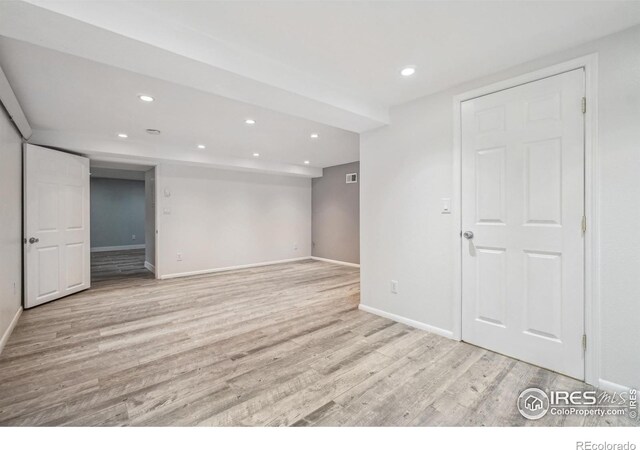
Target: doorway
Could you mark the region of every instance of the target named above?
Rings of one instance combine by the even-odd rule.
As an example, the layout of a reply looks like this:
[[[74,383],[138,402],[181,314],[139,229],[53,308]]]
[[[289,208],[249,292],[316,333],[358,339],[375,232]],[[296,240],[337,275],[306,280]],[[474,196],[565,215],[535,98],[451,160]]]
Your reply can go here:
[[[580,379],[584,379],[585,257],[584,227],[585,221],[585,123],[583,101],[585,94],[585,69],[578,68],[460,101],[461,138],[460,147],[461,188],[461,340]]]
[[[153,278],[155,271],[155,167],[149,166],[99,161],[91,160],[91,279],[93,283],[135,278]]]

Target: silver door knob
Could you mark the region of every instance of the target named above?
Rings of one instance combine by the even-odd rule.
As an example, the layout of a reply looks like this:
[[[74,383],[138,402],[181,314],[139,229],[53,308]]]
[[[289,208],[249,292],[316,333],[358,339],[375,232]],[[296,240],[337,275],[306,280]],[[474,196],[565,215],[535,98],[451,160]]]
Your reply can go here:
[[[34,237],[30,237],[32,238],[29,238],[29,243],[32,244],[39,242],[39,239]]]
[[[469,240],[473,238],[474,237],[474,233],[471,231],[467,231],[463,233],[463,237]]]

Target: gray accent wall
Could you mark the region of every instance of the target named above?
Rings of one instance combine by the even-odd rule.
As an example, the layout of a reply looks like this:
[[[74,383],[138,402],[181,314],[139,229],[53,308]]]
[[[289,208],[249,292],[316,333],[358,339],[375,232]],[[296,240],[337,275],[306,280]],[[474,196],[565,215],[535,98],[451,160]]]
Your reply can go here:
[[[91,248],[118,247],[124,246],[145,245],[145,181],[104,178],[91,178]],[[136,239],[131,238],[135,235]]]
[[[8,338],[9,329],[16,315],[21,308],[22,298],[22,145],[21,137],[14,126],[4,108],[0,104],[0,194],[2,198],[0,206],[0,351],[5,338]]]
[[[359,264],[360,260],[359,235],[359,189],[360,183],[359,162],[323,168],[323,177],[312,179],[312,256],[346,262]],[[358,173],[358,183],[346,184],[346,173]]]

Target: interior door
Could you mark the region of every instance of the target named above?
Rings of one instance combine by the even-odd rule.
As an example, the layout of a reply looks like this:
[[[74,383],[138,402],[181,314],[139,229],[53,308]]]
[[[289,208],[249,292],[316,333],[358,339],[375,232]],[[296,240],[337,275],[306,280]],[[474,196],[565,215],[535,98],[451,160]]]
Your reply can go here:
[[[582,228],[584,211],[584,122],[582,103],[585,90],[584,70],[579,69],[462,102],[462,248],[463,340],[521,360],[578,378],[584,379],[583,345],[584,317],[584,249]]]
[[[24,225],[25,309],[86,289],[90,287],[90,208],[89,159],[59,151],[27,144],[24,150]]]

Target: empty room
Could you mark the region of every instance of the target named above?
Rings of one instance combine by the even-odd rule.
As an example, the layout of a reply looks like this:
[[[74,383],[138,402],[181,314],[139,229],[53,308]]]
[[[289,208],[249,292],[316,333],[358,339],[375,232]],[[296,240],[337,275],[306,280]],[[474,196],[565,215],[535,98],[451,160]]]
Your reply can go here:
[[[265,427],[305,427],[321,439],[347,429],[375,447],[383,443],[361,429],[381,426],[394,441],[417,427],[424,439],[485,448],[511,448],[523,438],[511,428],[537,427],[526,445],[552,445],[560,435],[574,448],[589,448],[587,441],[640,446],[637,391],[640,386],[640,201],[640,1],[299,1],[14,1],[0,1],[0,422],[6,432],[53,427],[108,427],[115,440],[118,427],[205,427],[213,440],[224,427],[253,427],[239,438],[262,446]],[[34,444],[49,445],[50,437],[31,432]],[[293,429],[281,443],[302,446]],[[140,437],[168,446],[157,434]]]

